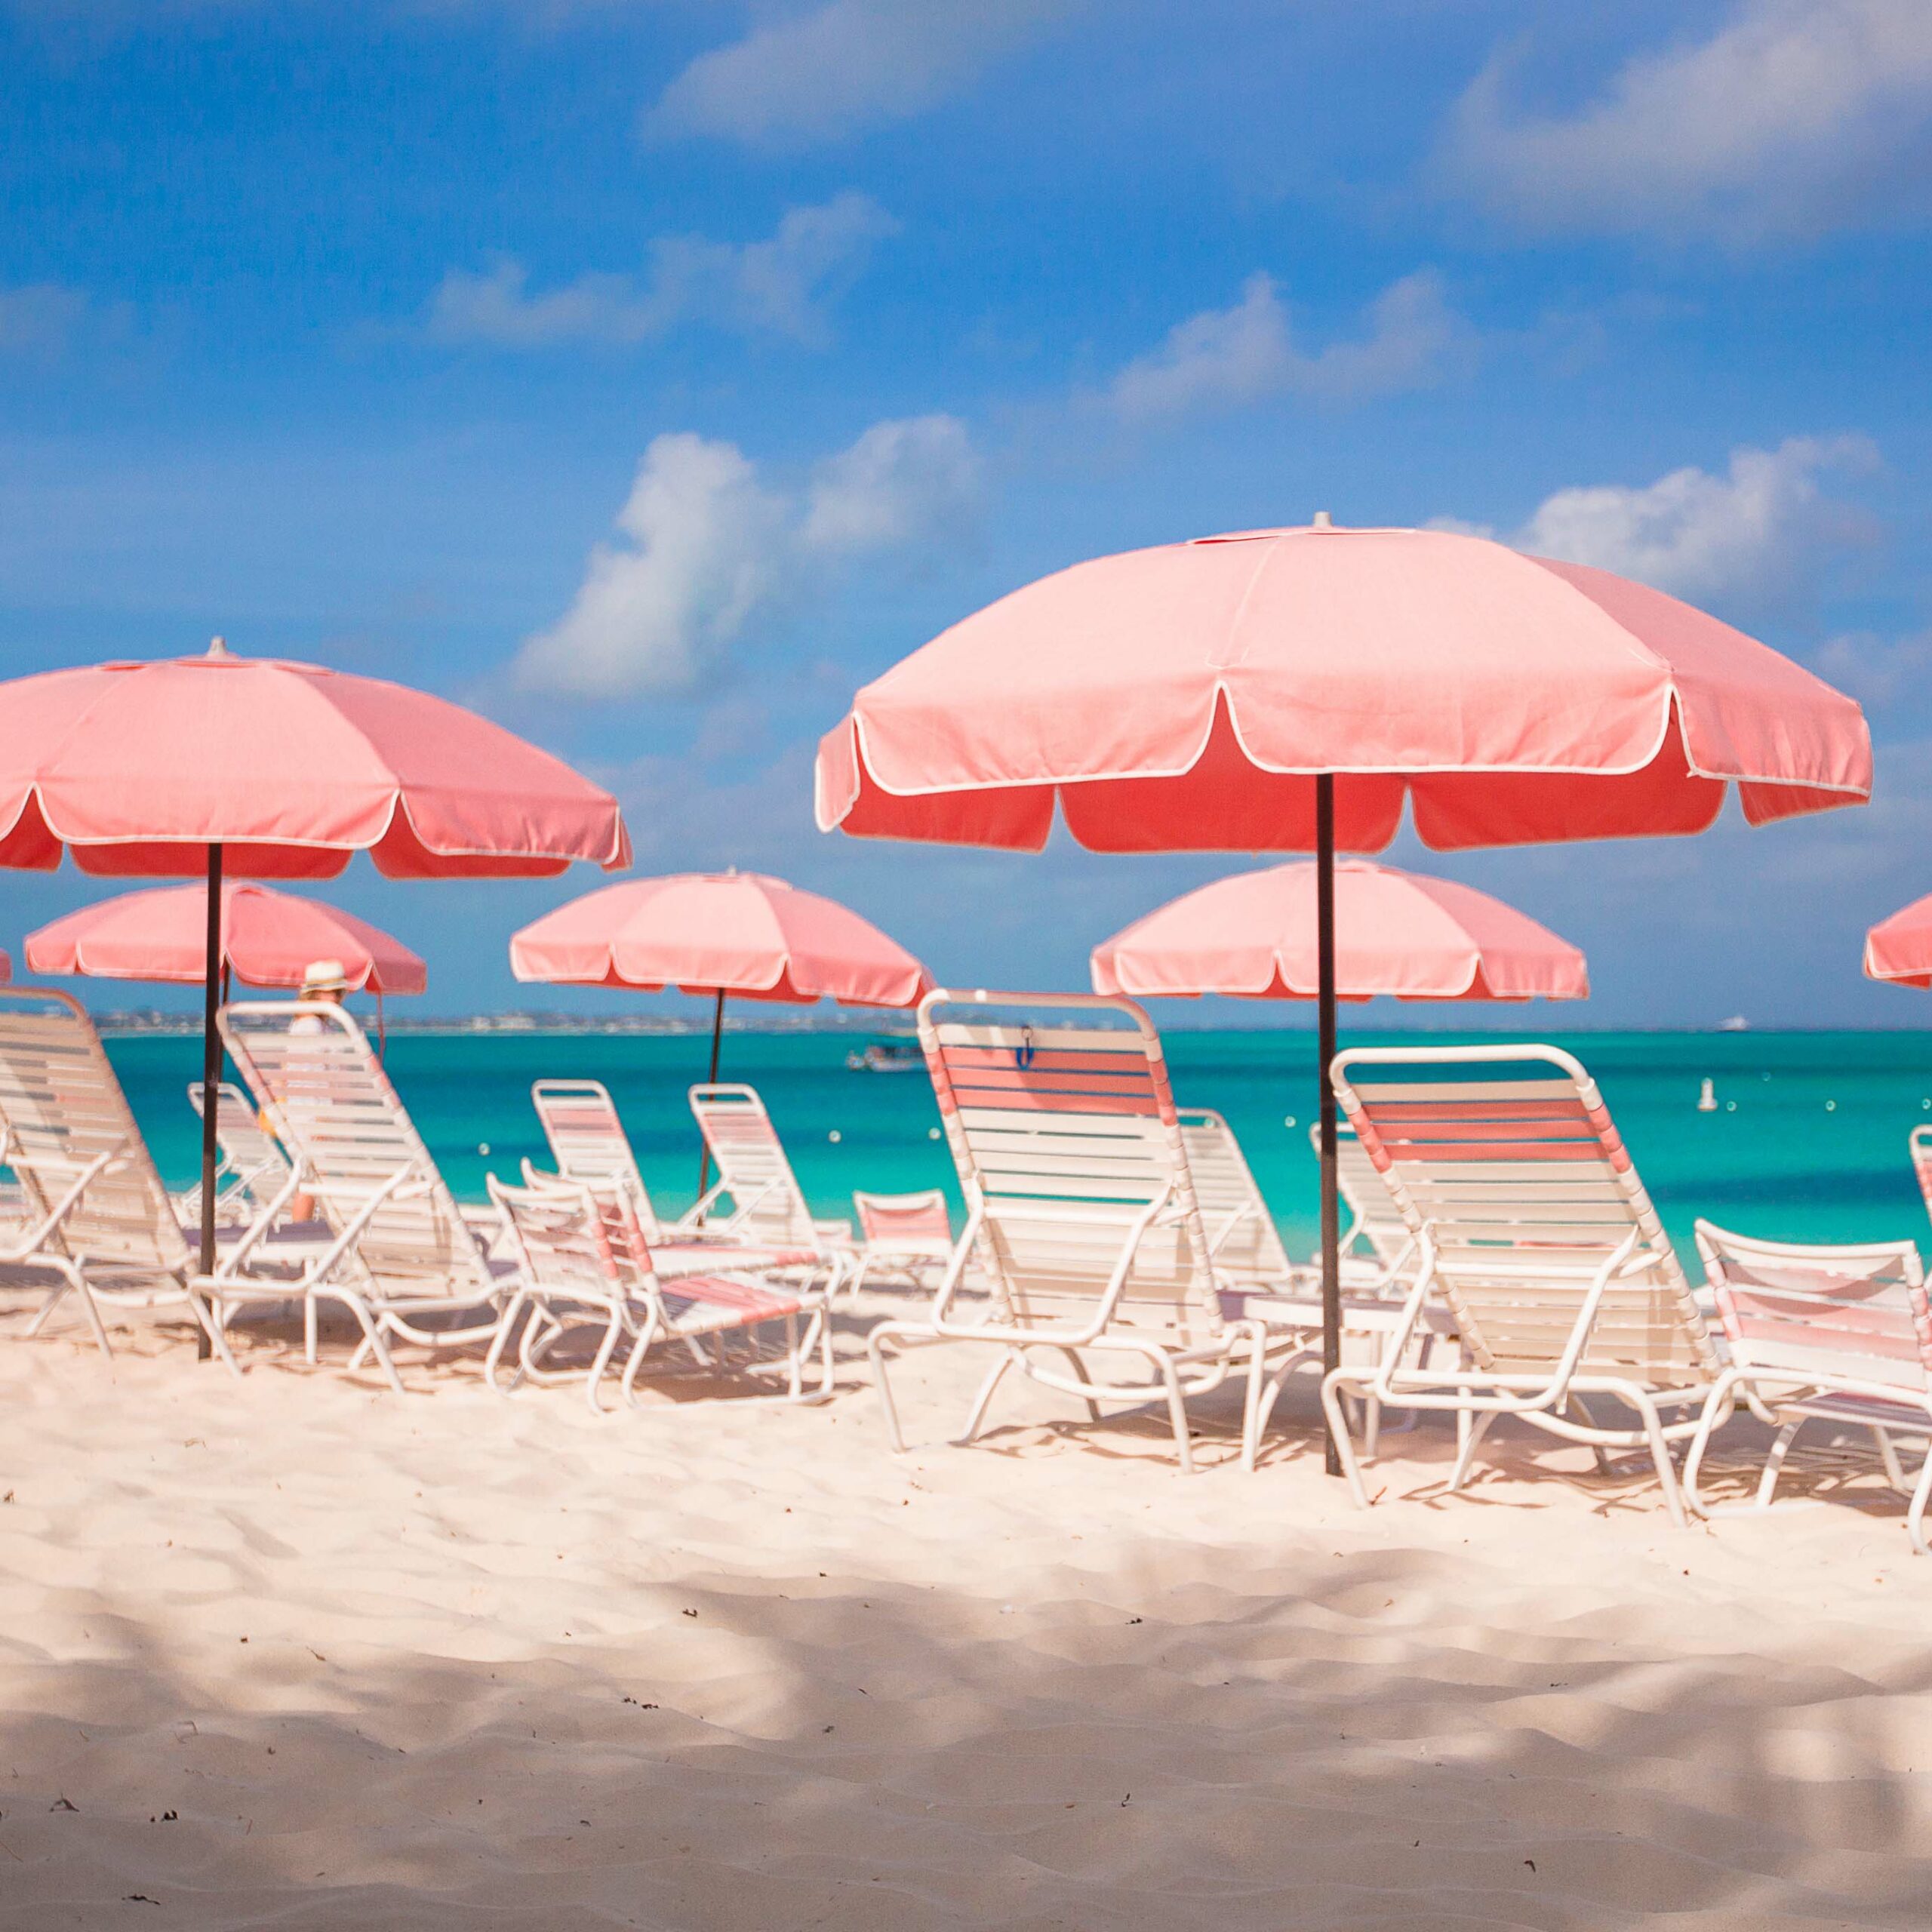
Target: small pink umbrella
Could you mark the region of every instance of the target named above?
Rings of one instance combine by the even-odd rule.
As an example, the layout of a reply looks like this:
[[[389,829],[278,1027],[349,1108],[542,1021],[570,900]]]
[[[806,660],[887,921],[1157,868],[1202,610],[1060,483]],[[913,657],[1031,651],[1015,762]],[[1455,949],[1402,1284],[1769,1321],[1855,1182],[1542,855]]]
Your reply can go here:
[[[1865,951],[1864,970],[1867,976],[1876,980],[1923,989],[1932,989],[1932,895],[1911,903],[1869,930]]]
[[[220,1040],[216,1023],[222,945],[217,907],[223,875],[317,878],[339,875],[356,851],[368,851],[380,872],[396,878],[553,876],[578,860],[614,869],[629,863],[629,845],[615,799],[558,760],[461,707],[392,683],[294,662],[237,657],[217,638],[205,657],[57,669],[0,685],[0,866],[51,871],[66,851],[83,872],[100,876],[205,877],[206,904],[202,1261],[212,1269]]]
[[[327,958],[339,961],[350,989],[383,995],[420,993],[426,986],[423,960],[383,931],[333,906],[256,884],[224,884],[221,896],[221,957],[224,968],[248,985],[297,989],[309,964]],[[84,907],[29,934],[24,949],[27,966],[35,972],[191,983],[202,980],[205,968],[207,894],[205,885],[194,884],[135,891]]]
[[[716,1081],[726,996],[805,1004],[828,997],[842,1004],[900,1008],[915,1004],[932,983],[920,962],[869,921],[834,901],[763,875],[688,874],[627,881],[599,889],[566,904],[516,933],[509,944],[512,966],[518,980],[657,991],[669,987],[714,998],[709,1081]],[[709,1169],[701,1158],[700,1194]]]
[[[1857,704],[1764,645],[1664,593],[1594,568],[1529,556],[1486,540],[1437,531],[1334,528],[1324,512],[1309,527],[1238,533],[1095,559],[1027,586],[957,624],[857,693],[850,715],[821,742],[815,780],[819,824],[857,835],[1039,850],[1058,810],[1075,840],[1094,851],[1315,851],[1318,869],[1318,990],[1325,1362],[1339,1361],[1339,1222],[1335,1175],[1334,857],[1337,848],[1378,852],[1395,837],[1406,804],[1423,843],[1438,850],[1705,829],[1734,783],[1751,823],[1865,801],[1872,784],[1869,737]]]
[[[1336,998],[1352,1001],[1386,995],[1401,1000],[1587,998],[1588,972],[1582,952],[1502,901],[1467,886],[1362,861],[1345,861],[1335,866]],[[1315,998],[1318,993],[1318,868],[1306,860],[1224,878],[1182,896],[1151,912],[1093,950],[1090,966],[1096,992],[1140,998],[1219,994],[1248,998]]]

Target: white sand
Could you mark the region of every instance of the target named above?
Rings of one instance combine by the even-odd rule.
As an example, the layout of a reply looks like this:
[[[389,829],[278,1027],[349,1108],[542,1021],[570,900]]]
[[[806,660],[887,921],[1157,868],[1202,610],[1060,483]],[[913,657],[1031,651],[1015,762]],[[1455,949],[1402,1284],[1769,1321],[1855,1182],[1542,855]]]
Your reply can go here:
[[[977,1365],[961,1350],[906,1371],[908,1423],[929,1447],[894,1459],[855,1367],[829,1409],[773,1412],[667,1400],[601,1425],[562,1391],[493,1398],[464,1364],[410,1368],[411,1400],[257,1352],[238,1386],[165,1335],[133,1340],[113,1373],[69,1339],[0,1349],[0,1927],[1343,1927],[1923,1926],[1932,1920],[1932,1562],[1910,1555],[1897,1506],[1867,1475],[1824,1476],[1829,1508],[1675,1532],[1648,1482],[1591,1478],[1587,1454],[1505,1432],[1472,1494],[1442,1499],[1443,1435],[1394,1438],[1382,1507],[1358,1515],[1303,1448],[1306,1405],[1289,1415],[1258,1475],[1232,1466],[1229,1411],[1208,1413],[1201,1475],[1180,1477],[1154,1423],[1055,1425],[1056,1398],[1014,1388],[983,1447],[949,1447]]]

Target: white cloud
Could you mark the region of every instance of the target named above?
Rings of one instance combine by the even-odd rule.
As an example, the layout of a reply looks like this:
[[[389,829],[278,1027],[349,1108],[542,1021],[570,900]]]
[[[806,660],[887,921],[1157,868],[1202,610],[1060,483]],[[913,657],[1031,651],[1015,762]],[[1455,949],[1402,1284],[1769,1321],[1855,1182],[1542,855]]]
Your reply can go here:
[[[582,586],[559,623],[527,641],[517,663],[521,681],[580,698],[693,686],[724,653],[753,609],[770,594],[786,507],[760,485],[753,466],[734,445],[683,433],[660,435],[649,446],[616,524],[628,542],[594,549]]]
[[[931,542],[955,528],[974,505],[979,466],[964,426],[952,417],[937,415],[875,424],[847,449],[821,462],[802,492],[773,488],[736,445],[687,433],[660,435],[648,447],[617,523],[623,540],[595,547],[577,596],[558,623],[526,640],[514,667],[521,685],[581,699],[693,691],[721,670],[756,616],[797,595],[831,561]]]
[[[674,78],[643,119],[646,135],[661,139],[702,134],[774,145],[840,138],[868,126],[909,118],[971,81],[993,59],[1047,27],[1069,10],[1071,0],[821,0],[821,3],[754,28],[740,39],[700,56]]]
[[[1298,346],[1287,312],[1270,276],[1260,272],[1248,278],[1241,302],[1226,309],[1204,311],[1176,325],[1158,349],[1126,365],[1109,386],[1109,399],[1123,415],[1143,418],[1235,405],[1286,392],[1340,401],[1422,386],[1435,380],[1468,331],[1446,302],[1439,276],[1425,269],[1393,283],[1368,304],[1362,335],[1311,352]]]
[[[1499,211],[1535,226],[1604,231],[1707,234],[1737,243],[1866,219],[1922,189],[1923,165],[1932,152],[1932,7],[1924,0],[1739,0],[1727,24],[1710,39],[1632,57],[1597,100],[1575,114],[1541,115],[1515,111],[1506,100],[1505,65],[1493,62],[1460,102],[1442,161],[1451,179]]]
[[[435,340],[531,349],[573,340],[635,343],[688,321],[701,320],[743,332],[772,331],[811,343],[823,338],[826,306],[861,272],[875,242],[897,232],[898,222],[867,194],[846,190],[826,203],[789,210],[771,238],[740,245],[697,237],[662,237],[651,245],[649,272],[643,276],[591,273],[555,289],[532,294],[523,265],[505,257],[483,274],[451,269],[432,299],[426,328]]]
[[[88,297],[80,291],[54,283],[41,283],[0,289],[0,354],[50,355],[58,352],[88,317],[91,306]]]
[[[939,534],[971,512],[978,491],[980,465],[964,424],[950,415],[930,414],[919,417],[880,422],[864,432],[851,446],[818,465],[809,488],[799,536],[807,547],[829,553],[849,553],[902,545]]]
[[[1687,466],[1641,487],[1610,485],[1569,488],[1550,495],[1509,540],[1516,548],[1566,561],[1594,565],[1690,598],[1753,588],[1789,576],[1804,554],[1854,534],[1857,521],[1821,495],[1819,478],[1827,471],[1869,469],[1877,462],[1876,451],[1867,438],[1790,438],[1772,451],[1740,448],[1721,475]]]

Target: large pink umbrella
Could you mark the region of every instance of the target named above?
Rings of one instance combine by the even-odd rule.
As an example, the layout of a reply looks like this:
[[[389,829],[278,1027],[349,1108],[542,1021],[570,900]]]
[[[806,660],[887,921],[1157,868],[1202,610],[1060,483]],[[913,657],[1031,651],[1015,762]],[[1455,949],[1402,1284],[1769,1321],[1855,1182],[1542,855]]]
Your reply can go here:
[[[1467,886],[1352,860],[1335,866],[1336,998],[1347,1001],[1385,995],[1404,1000],[1583,999],[1589,995],[1586,964],[1580,950],[1503,901]],[[1090,966],[1096,992],[1140,998],[1218,994],[1247,998],[1317,998],[1319,991],[1317,866],[1304,860],[1220,879],[1160,906],[1093,950]]]
[[[1752,823],[1864,801],[1872,782],[1869,734],[1857,704],[1758,641],[1665,594],[1596,569],[1528,556],[1484,539],[1435,531],[1334,529],[1324,515],[1307,528],[1239,533],[1099,558],[1031,584],[961,622],[859,692],[849,716],[822,741],[816,774],[819,823],[859,835],[1039,850],[1058,810],[1075,840],[1095,851],[1310,851],[1316,852],[1325,1357],[1339,1360],[1339,1229],[1335,1186],[1334,852],[1386,848],[1407,806],[1423,843],[1441,849],[1705,829],[1734,783]]]
[[[421,958],[383,931],[333,906],[257,884],[224,884],[221,895],[221,958],[224,970],[248,985],[299,989],[309,964],[325,959],[340,961],[350,989],[383,995],[420,993],[426,986],[426,968]],[[138,890],[85,906],[30,934],[24,946],[26,964],[34,972],[192,983],[205,976],[208,897],[205,884]]]
[[[66,851],[84,872],[106,876],[205,876],[205,1088],[202,1246],[203,1266],[212,1268],[219,1038],[215,1023],[222,949],[218,909],[223,875],[310,878],[334,876],[361,850],[389,877],[548,877],[581,859],[613,869],[629,863],[629,846],[616,800],[553,757],[461,707],[392,683],[294,662],[238,657],[217,639],[205,657],[58,669],[0,685],[0,866],[52,870]]]
[[[716,1079],[726,996],[805,1004],[828,997],[842,1004],[900,1008],[915,1004],[932,983],[921,963],[869,921],[836,902],[764,875],[733,872],[723,874],[685,874],[622,882],[583,895],[517,932],[509,944],[512,966],[518,980],[658,990],[669,987],[714,998],[709,1079]],[[701,1158],[700,1191],[702,1195],[708,1170]]]
[[[1932,895],[1911,903],[1869,930],[1865,952],[1864,970],[1867,976],[1876,980],[1923,989],[1932,988]]]

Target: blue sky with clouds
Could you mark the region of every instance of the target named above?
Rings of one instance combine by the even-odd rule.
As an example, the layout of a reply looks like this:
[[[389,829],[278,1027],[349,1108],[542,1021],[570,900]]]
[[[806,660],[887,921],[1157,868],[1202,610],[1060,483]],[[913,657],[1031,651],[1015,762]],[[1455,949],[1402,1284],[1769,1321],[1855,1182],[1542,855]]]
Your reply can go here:
[[[642,869],[755,865],[849,898],[956,980],[1077,983],[1088,946],[1159,899],[1239,862],[942,853],[821,838],[810,821],[810,749],[857,685],[965,611],[1043,571],[1110,549],[1333,512],[1343,522],[1459,521],[1656,582],[1755,631],[1861,697],[1880,750],[1873,807],[1758,833],[1422,861],[1505,894],[1588,949],[1598,1024],[1919,1023],[1923,997],[1865,986],[1857,970],[1864,925],[1932,887],[1932,403],[1926,378],[1932,164],[1932,10],[1921,0],[1636,0],[1612,10],[1524,0],[0,0],[0,671],[230,643],[402,677],[486,709],[600,776],[624,798]],[[420,946],[440,1010],[518,1003],[501,943],[516,923],[589,884],[392,888],[358,863],[334,894]],[[99,891],[71,872],[5,881],[6,940]]]

